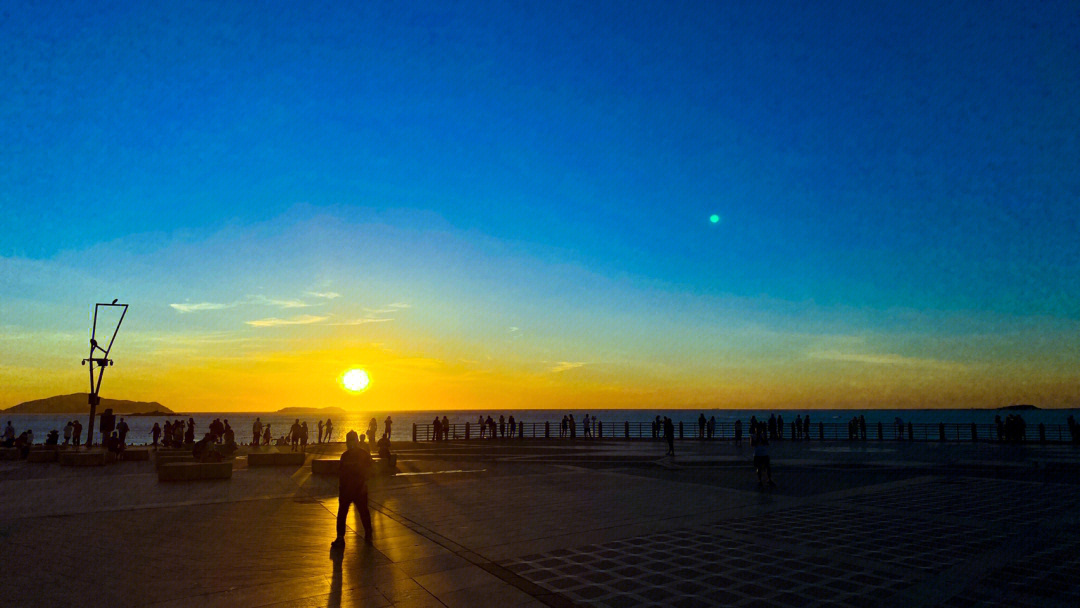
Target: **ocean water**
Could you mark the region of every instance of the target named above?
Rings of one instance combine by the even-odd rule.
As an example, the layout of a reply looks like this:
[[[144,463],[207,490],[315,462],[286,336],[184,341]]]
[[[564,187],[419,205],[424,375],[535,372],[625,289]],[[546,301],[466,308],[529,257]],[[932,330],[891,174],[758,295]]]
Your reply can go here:
[[[752,415],[763,421],[773,413],[782,416],[786,427],[800,415],[809,415],[812,423],[845,423],[854,416],[864,415],[869,428],[882,421],[889,433],[896,418],[916,424],[993,424],[996,415],[1004,417],[1011,411],[987,409],[886,410],[636,410],[524,410],[449,412],[352,412],[340,415],[330,415],[334,425],[333,441],[342,441],[347,430],[366,431],[371,417],[377,419],[379,435],[385,430],[383,422],[388,414],[393,418],[393,440],[410,440],[412,423],[430,424],[436,416],[446,416],[452,424],[472,423],[474,437],[478,417],[491,415],[497,422],[499,415],[514,416],[516,421],[528,424],[550,422],[552,435],[557,435],[557,426],[563,415],[572,413],[579,424],[585,414],[598,417],[606,429],[605,435],[622,428],[624,422],[647,424],[658,415],[671,417],[676,425],[683,421],[688,436],[694,432],[699,414],[704,413],[706,417],[715,416],[718,423],[731,423],[741,419],[745,428]],[[285,415],[274,412],[199,412],[174,415],[169,420],[194,418],[197,439],[206,431],[210,422],[216,418],[228,421],[240,443],[250,443],[252,424],[257,416],[264,425],[270,423],[274,438],[286,435],[294,420],[308,421],[310,442],[315,443],[318,418],[314,415]],[[0,414],[0,425],[5,425],[10,420],[18,433],[28,428],[33,431],[35,443],[43,443],[49,430],[57,429],[62,434],[66,422],[77,418],[84,427],[82,439],[85,443],[89,412],[77,415],[26,414]],[[1049,409],[1018,412],[1027,424],[1028,439],[1037,438],[1037,424],[1064,425],[1070,414],[1080,421],[1080,409]],[[136,445],[150,442],[153,423],[164,424],[166,417],[124,417],[129,426],[128,444]]]

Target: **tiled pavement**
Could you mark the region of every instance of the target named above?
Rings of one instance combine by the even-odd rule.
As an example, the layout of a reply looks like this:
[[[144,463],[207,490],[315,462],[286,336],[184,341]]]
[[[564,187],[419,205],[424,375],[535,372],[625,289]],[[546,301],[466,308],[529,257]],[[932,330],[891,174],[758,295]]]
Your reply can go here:
[[[648,444],[619,444],[600,459],[631,455],[634,467],[655,467],[644,477],[638,468],[595,468],[596,456],[586,450],[579,468],[568,450],[547,458],[510,449],[458,447],[444,457],[403,453],[405,476],[375,483],[372,490],[376,543],[368,548],[351,535],[343,559],[331,560],[327,543],[333,535],[336,482],[312,477],[305,469],[237,470],[231,481],[159,485],[148,463],[122,463],[115,468],[75,472],[52,465],[4,464],[0,472],[0,582],[6,605],[195,606],[540,606],[544,605],[673,606],[1075,606],[1080,595],[1080,485],[944,474],[936,467],[944,452],[939,446],[904,448],[903,459],[929,465],[888,481],[845,474],[822,492],[795,491],[800,472],[831,475],[817,449],[780,455],[781,489],[761,493],[744,465],[711,478],[672,462],[650,465]],[[845,464],[862,456],[846,449],[836,452]],[[896,468],[881,450],[866,458]],[[1055,460],[1077,459],[1078,453],[1055,449]],[[696,460],[708,459],[720,447],[703,446]],[[1012,452],[1004,456],[1013,464],[1024,462]]]

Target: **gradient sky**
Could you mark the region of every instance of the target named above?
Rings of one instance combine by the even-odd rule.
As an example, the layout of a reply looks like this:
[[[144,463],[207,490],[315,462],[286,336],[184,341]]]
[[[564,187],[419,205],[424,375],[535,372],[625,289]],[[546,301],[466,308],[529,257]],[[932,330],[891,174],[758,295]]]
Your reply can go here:
[[[0,408],[33,398],[87,390],[84,358],[93,302],[118,299],[131,305],[101,395],[157,401],[180,411],[266,409],[297,405],[379,409],[574,407],[985,407],[1021,403],[1080,408],[1080,4],[1001,2],[902,2],[448,2],[280,3],[0,3]],[[345,394],[336,380],[349,367],[367,368],[373,384],[361,395]]]

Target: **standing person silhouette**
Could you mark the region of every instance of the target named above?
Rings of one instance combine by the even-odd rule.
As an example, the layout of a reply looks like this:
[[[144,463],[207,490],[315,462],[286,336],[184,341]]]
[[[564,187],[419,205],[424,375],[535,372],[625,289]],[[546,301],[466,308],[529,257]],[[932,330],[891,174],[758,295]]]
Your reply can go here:
[[[664,437],[668,445],[668,449],[665,456],[669,455],[673,457],[675,456],[674,449],[674,426],[672,420],[668,417],[664,416],[663,427]]]
[[[346,436],[347,449],[340,458],[339,481],[339,506],[336,523],[336,537],[331,546],[334,550],[344,548],[344,538],[349,507],[355,504],[365,532],[365,544],[371,544],[373,535],[370,512],[368,506],[368,493],[366,482],[371,475],[373,464],[370,454],[364,449],[355,431],[349,431]]]
[[[332,422],[330,418],[328,418],[325,425],[325,442],[330,443],[331,441],[333,426]]]

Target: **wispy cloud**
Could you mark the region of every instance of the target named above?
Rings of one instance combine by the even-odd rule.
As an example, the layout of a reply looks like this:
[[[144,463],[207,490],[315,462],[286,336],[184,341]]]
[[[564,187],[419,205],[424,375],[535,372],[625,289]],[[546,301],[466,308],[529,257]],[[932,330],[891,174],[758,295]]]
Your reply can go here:
[[[553,373],[559,373],[582,367],[587,363],[585,362],[579,362],[562,361],[554,363],[556,364],[548,370]]]
[[[207,302],[201,302],[197,303],[170,303],[169,306],[181,313],[186,313],[202,311],[219,310],[227,309],[236,307],[240,302],[223,303]]]
[[[397,303],[392,303],[387,305],[383,308],[374,309],[370,308],[363,308],[364,311],[370,314],[385,314],[397,312],[401,310],[411,308],[411,305],[406,303],[399,302]]]
[[[276,317],[247,321],[246,324],[256,327],[272,327],[290,325],[299,325],[319,323],[329,318],[326,316],[302,315],[286,319],[281,319]]]
[[[353,320],[336,323],[332,325],[345,326],[361,325],[371,323],[379,323],[393,321],[393,318],[359,318]]]
[[[254,296],[249,296],[249,299],[252,303],[271,306],[275,306],[281,308],[299,308],[312,306],[309,304],[300,300],[286,299],[279,299],[271,298],[261,295],[256,295]]]
[[[808,353],[808,357],[814,359],[858,363],[873,365],[930,368],[957,371],[965,371],[970,368],[967,364],[951,361],[940,360],[929,358],[907,357],[900,355],[885,353],[852,353],[833,350],[815,351]]]
[[[519,328],[515,326],[511,326],[508,328],[509,332],[514,333],[519,331]]]
[[[313,297],[328,299],[335,299],[341,297],[341,294],[334,292],[320,292],[310,291],[305,293]]]

